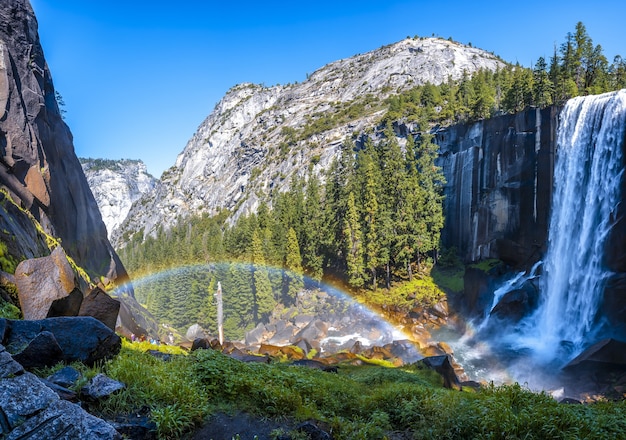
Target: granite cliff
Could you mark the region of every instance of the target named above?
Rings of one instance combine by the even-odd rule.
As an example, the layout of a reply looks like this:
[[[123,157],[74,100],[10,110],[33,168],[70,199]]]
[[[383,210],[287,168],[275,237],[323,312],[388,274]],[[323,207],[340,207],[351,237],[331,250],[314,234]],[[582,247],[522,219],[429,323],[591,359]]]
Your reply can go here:
[[[128,278],[125,270],[108,240],[105,227],[95,201],[74,151],[71,132],[61,117],[55,97],[54,85],[38,37],[37,22],[30,4],[25,0],[5,0],[0,11],[0,183],[2,189],[0,211],[0,239],[8,247],[8,253],[18,259],[37,257],[49,253],[43,236],[37,232],[38,225],[49,235],[59,238],[65,251],[93,277],[105,276],[112,280]]]
[[[124,159],[120,160],[90,159],[81,158],[80,161],[89,185],[96,201],[110,237],[115,230],[127,216],[133,203],[139,199],[147,192],[153,190],[160,181],[148,173],[146,166],[141,160]]]
[[[162,183],[133,205],[127,219],[112,236],[115,246],[122,246],[130,235],[142,231],[144,236],[154,235],[158,227],[169,228],[178,216],[204,212],[211,214],[222,208],[230,209],[235,219],[243,213],[255,211],[260,200],[272,192],[287,189],[292,175],[305,174],[310,166],[317,175],[325,169],[336,155],[343,140],[354,133],[364,133],[376,125],[385,110],[381,104],[385,98],[395,93],[427,82],[439,84],[451,78],[458,79],[466,72],[470,74],[481,69],[495,70],[505,64],[485,51],[438,38],[409,38],[364,54],[328,64],[312,74],[302,83],[268,87],[250,84],[241,84],[231,88],[199,127],[177,159],[175,165],[163,174]]]
[[[475,261],[487,258],[498,258],[514,266],[528,268],[542,256],[546,249],[553,179],[554,157],[556,146],[556,133],[559,109],[554,106],[541,110],[533,108],[514,115],[505,115],[467,124],[460,124],[440,130],[436,135],[436,141],[441,148],[440,162],[446,178],[444,207],[446,222],[441,235],[445,247],[455,246],[465,261]]]

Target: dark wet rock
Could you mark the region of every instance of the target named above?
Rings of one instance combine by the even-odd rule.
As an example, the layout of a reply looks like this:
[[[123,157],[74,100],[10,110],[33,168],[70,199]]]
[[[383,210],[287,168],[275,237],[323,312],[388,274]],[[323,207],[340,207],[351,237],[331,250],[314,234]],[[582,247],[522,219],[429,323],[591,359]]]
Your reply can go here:
[[[66,400],[72,402],[78,402],[78,394],[68,388],[49,381],[45,379],[40,379],[40,381],[49,388],[57,394],[62,400]]]
[[[564,398],[558,401],[561,404],[570,404],[577,405],[582,404],[582,402],[576,399],[572,398]]]
[[[158,350],[148,350],[147,353],[153,357],[161,360],[165,362],[168,362],[172,360],[174,355],[168,353],[164,353]]]
[[[268,355],[257,355],[243,352],[240,350],[235,350],[228,355],[233,358],[242,362],[251,363],[269,363],[272,361]]]
[[[534,108],[512,115],[504,115],[476,122],[456,125],[438,131],[435,138],[441,153],[439,162],[447,182],[444,189],[444,209],[446,213],[445,225],[442,231],[442,243],[448,248],[454,246],[466,262],[489,258],[498,258],[515,267],[529,266],[539,259],[546,247],[553,182],[553,168],[559,107],[550,107],[542,110]]]
[[[626,369],[626,342],[624,342],[609,338],[600,341],[588,348],[566,365],[563,369],[571,369],[579,367],[598,365],[607,365],[620,366]]]
[[[30,370],[34,368],[51,367],[64,360],[64,353],[51,332],[47,331],[42,331],[29,341],[27,345],[12,357],[26,369]]]
[[[60,317],[34,321],[10,320],[0,319],[0,323],[5,320],[9,327],[9,331],[5,333],[5,338],[1,343],[7,347],[8,351],[18,354],[42,333],[47,333],[39,339],[48,339],[51,343],[50,332],[62,352],[62,360],[66,362],[79,361],[91,367],[97,361],[111,358],[119,353],[121,346],[121,339],[112,330],[96,319],[91,317]],[[41,366],[45,366],[48,362],[42,362]],[[30,358],[36,360],[35,356]]]
[[[48,381],[53,383],[62,387],[69,388],[75,385],[82,376],[80,372],[74,368],[70,366],[66,366],[46,378]]]
[[[435,356],[427,357],[417,362],[417,364],[436,371],[443,378],[443,384],[444,388],[457,389],[461,388],[460,382],[458,378],[449,355],[442,355],[440,356]]]
[[[337,373],[339,368],[335,365],[329,365],[323,361],[306,359],[302,359],[298,360],[292,362],[291,365],[321,370],[325,372]]]
[[[10,354],[10,353],[6,351],[4,346],[0,345],[0,379],[8,378],[16,376],[24,373],[24,369],[22,365],[16,362]]]
[[[490,315],[501,319],[505,319],[513,322],[517,322],[531,313],[537,308],[539,297],[539,288],[530,280],[523,284],[521,288],[505,293],[490,313]]]
[[[125,388],[125,384],[110,378],[103,374],[97,374],[80,390],[81,396],[87,400],[98,400],[106,397]]]
[[[157,440],[158,436],[156,423],[152,421],[148,415],[142,414],[131,414],[124,416],[119,416],[112,420],[106,421],[113,426],[125,439],[142,440]]]
[[[99,320],[112,330],[115,331],[120,305],[119,301],[111,297],[101,289],[96,286],[83,300],[78,315],[81,316],[91,316]]]
[[[46,318],[65,316],[78,316],[83,300],[83,294],[78,288],[74,288],[67,296],[53,301],[48,311]]]
[[[301,433],[306,435],[308,439],[313,440],[332,440],[333,438],[330,434],[319,427],[316,423],[308,421],[300,424],[294,428],[294,431]]]
[[[195,351],[199,349],[209,349],[214,348],[211,346],[211,342],[208,339],[204,338],[198,338],[193,341],[191,348],[191,351]]]

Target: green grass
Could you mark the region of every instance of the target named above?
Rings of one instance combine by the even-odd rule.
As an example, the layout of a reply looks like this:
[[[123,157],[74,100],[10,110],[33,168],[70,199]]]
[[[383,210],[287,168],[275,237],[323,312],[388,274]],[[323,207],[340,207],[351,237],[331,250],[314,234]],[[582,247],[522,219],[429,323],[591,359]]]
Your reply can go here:
[[[446,267],[435,266],[431,272],[431,275],[435,284],[444,291],[452,293],[459,293],[463,292],[464,286],[464,277],[465,267],[461,265],[462,266]]]
[[[519,385],[497,387],[490,386],[476,392],[461,392],[440,388],[441,380],[434,373],[412,366],[392,368],[371,365],[341,367],[338,374],[281,364],[242,363],[212,350],[199,350],[191,354],[176,356],[171,362],[164,362],[142,352],[150,345],[125,343],[119,356],[100,367],[108,375],[127,384],[127,388],[100,404],[97,409],[103,413],[133,412],[145,406],[149,407],[160,438],[179,438],[213,412],[247,411],[261,417],[301,421],[311,419],[323,421],[330,425],[336,440],[352,439],[414,438],[419,439],[574,439],[581,438],[610,439],[622,437],[626,431],[626,406],[623,402],[586,405],[560,405],[548,395],[533,393]]]

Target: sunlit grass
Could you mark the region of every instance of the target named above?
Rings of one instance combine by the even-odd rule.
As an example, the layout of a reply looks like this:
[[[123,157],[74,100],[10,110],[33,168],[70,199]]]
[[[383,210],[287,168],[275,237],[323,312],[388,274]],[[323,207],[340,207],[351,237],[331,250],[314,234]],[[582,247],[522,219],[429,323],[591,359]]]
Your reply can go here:
[[[331,425],[335,439],[375,439],[392,438],[391,433],[404,433],[402,438],[449,439],[481,438],[486,439],[531,439],[620,438],[626,431],[626,407],[624,403],[606,403],[590,405],[562,405],[553,400],[549,395],[534,393],[518,385],[496,387],[490,386],[476,392],[462,392],[444,389],[436,373],[412,365],[396,368],[375,365],[340,366],[338,374],[280,363],[267,364],[243,363],[212,350],[199,350],[189,355],[174,347],[125,342],[120,355],[100,367],[86,371],[91,377],[99,370],[127,385],[125,389],[99,404],[96,409],[104,414],[132,413],[148,407],[160,438],[179,438],[202,423],[203,419],[217,411],[232,412],[245,411],[260,417],[267,417],[285,421],[319,420]],[[145,352],[148,348],[174,353],[171,361],[162,361]]]

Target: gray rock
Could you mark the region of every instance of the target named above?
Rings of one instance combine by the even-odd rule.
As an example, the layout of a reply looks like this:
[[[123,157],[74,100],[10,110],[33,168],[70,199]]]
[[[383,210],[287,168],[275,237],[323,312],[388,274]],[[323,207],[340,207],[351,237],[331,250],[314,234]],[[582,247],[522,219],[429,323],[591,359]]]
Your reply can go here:
[[[48,381],[63,387],[68,388],[74,386],[82,376],[80,372],[71,366],[67,366],[47,377]]]
[[[30,373],[26,373],[11,378],[7,378],[0,380],[0,403],[6,424],[3,428],[5,433],[10,432],[24,421],[25,419],[42,411],[59,398],[51,389],[42,384],[36,376]]]
[[[11,355],[5,350],[4,346],[0,345],[0,379],[8,378],[25,373],[23,367],[13,359]]]
[[[26,439],[30,440],[67,439],[88,439],[98,440],[121,439],[121,435],[108,423],[87,413],[77,405],[64,400],[56,400],[42,411],[27,420],[12,431],[5,439],[10,440]]]
[[[120,390],[125,388],[125,384],[110,378],[103,374],[98,374],[90,380],[88,384],[81,388],[81,395],[88,400],[97,400],[108,396]]]
[[[199,324],[192,324],[188,329],[186,333],[186,339],[190,341],[192,341],[196,339],[203,339],[208,337],[208,336]]]

